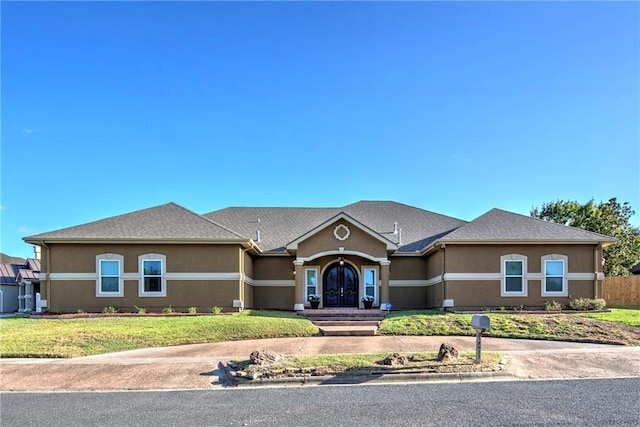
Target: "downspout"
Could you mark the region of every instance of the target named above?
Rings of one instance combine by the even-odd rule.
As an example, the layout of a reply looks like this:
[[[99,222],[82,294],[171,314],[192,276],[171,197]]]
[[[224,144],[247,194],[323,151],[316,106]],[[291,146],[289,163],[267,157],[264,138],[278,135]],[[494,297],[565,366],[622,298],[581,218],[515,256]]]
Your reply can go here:
[[[599,244],[595,247],[594,252],[594,279],[593,292],[594,298],[598,298],[598,269],[600,262],[600,258],[601,244]]]
[[[446,266],[446,256],[445,245],[441,244],[439,249],[442,251],[442,284],[442,302],[443,312],[445,309],[444,304],[446,297],[446,282],[445,278]]]
[[[40,245],[46,249],[47,257],[46,256],[47,272],[46,287],[47,293],[46,298],[47,296],[47,311],[50,311],[51,307],[51,254],[50,247],[46,245],[43,239]]]
[[[255,247],[254,243],[250,240],[249,242],[250,246],[246,249],[241,249],[240,256],[239,264],[240,270],[240,275],[239,296],[243,306],[239,308],[241,312],[245,305],[245,289],[246,280],[245,267],[245,263],[244,258],[246,253],[251,250]]]

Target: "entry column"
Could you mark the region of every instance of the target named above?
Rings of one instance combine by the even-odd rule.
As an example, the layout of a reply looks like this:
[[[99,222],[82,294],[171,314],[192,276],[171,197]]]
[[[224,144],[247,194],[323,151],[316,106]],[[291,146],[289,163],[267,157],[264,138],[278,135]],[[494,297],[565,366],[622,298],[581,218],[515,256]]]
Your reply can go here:
[[[380,298],[380,307],[384,308],[385,304],[389,303],[389,271],[390,261],[380,261],[380,277],[381,281]]]
[[[295,282],[294,305],[294,311],[300,311],[304,310],[304,284],[303,269],[302,267],[304,263],[303,261],[295,260],[293,261],[295,268]]]

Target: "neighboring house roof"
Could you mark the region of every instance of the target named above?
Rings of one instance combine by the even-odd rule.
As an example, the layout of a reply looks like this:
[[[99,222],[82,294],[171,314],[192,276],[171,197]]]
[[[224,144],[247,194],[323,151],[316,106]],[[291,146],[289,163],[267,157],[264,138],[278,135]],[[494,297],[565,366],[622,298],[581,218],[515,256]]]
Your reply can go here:
[[[613,243],[618,239],[600,234],[538,219],[498,209],[493,209],[436,241],[441,242],[514,242],[518,241],[527,242],[561,242],[590,243],[594,242]]]
[[[41,259],[30,258],[26,260],[25,265],[27,268],[35,272],[40,272],[41,266]]]
[[[398,252],[411,253],[420,251],[438,236],[461,226],[465,221],[391,201],[361,201],[343,207],[327,208],[248,207],[232,207],[204,214],[205,217],[225,225],[246,237],[256,239],[257,231],[260,230],[260,240],[258,244],[264,251],[273,253],[284,252],[287,244],[294,241],[320,225],[342,213],[351,217],[393,243],[398,245],[398,238],[401,236]],[[399,234],[393,234],[394,224],[398,222]]]
[[[25,241],[35,243],[42,241],[130,241],[165,241],[169,240],[190,241],[243,240],[242,236],[193,212],[174,203],[168,203],[162,205],[100,220],[85,224],[27,237]]]
[[[10,256],[6,254],[0,252],[0,263],[11,264],[24,264],[25,260],[24,258]]]
[[[0,263],[0,284],[16,284],[16,278],[20,265],[13,264],[9,263]]]

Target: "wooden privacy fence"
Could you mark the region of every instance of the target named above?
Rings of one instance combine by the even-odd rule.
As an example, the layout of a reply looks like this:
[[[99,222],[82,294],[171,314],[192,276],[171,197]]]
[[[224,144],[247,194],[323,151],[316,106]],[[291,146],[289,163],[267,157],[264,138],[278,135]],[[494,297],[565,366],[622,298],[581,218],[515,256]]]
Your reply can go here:
[[[603,284],[603,297],[608,305],[640,305],[640,275],[636,275],[632,276],[605,277]]]

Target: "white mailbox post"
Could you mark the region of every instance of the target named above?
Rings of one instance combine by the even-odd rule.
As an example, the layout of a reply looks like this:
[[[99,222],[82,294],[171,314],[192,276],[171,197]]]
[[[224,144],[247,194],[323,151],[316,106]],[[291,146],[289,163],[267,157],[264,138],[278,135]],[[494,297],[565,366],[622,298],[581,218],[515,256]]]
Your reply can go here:
[[[481,335],[485,330],[490,328],[490,319],[487,315],[474,314],[472,317],[472,325],[476,330],[476,356],[475,363],[481,363]]]

